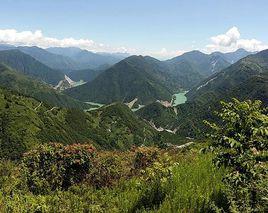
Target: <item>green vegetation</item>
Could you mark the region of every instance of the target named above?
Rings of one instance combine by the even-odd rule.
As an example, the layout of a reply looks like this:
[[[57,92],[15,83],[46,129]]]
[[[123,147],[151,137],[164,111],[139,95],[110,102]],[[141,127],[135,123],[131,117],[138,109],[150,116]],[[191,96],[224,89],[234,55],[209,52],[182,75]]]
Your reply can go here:
[[[106,70],[96,78],[94,72],[86,71],[73,72],[72,74],[76,79],[76,75],[80,76],[79,80],[88,78],[93,81],[75,88],[69,89],[66,93],[81,100],[104,103],[109,103],[117,101],[123,101],[128,102],[137,97],[140,104],[147,104],[159,100],[170,100],[171,94],[182,89],[186,90],[190,89],[207,77],[222,70],[230,65],[224,54],[212,54],[208,55],[197,51],[192,51],[166,61],[160,61],[154,58],[147,56],[132,56],[125,59]],[[239,58],[239,55],[235,55],[234,57]],[[229,58],[233,58],[230,54]],[[93,75],[94,80],[91,79]]]
[[[29,178],[28,173],[20,173],[18,169],[20,165],[10,165],[11,163],[1,164],[1,170],[2,174],[0,200],[0,207],[2,212],[25,212],[34,212],[38,211],[45,212],[139,212],[147,211],[160,212],[172,212],[179,209],[186,212],[202,211],[210,207],[213,193],[219,192],[223,186],[219,180],[225,174],[225,170],[216,170],[212,164],[211,159],[211,155],[198,154],[196,148],[189,152],[159,150],[152,148],[141,148],[128,152],[115,153],[115,152],[98,153],[101,157],[107,159],[99,163],[99,156],[94,157],[96,162],[92,164],[89,174],[82,183],[73,185],[67,190],[59,190],[42,193],[33,194],[25,183],[25,175]],[[108,181],[100,181],[92,180],[96,171],[98,171],[98,177]],[[112,162],[108,159],[115,159],[120,160]],[[107,187],[106,182],[112,183]],[[134,165],[143,165],[142,167]],[[140,158],[141,155],[146,157]]]
[[[233,102],[227,103],[222,102],[223,108],[217,115],[222,119],[220,124],[206,122],[213,129],[211,136],[212,142],[209,148],[214,151],[216,155],[214,160],[216,165],[229,168],[228,172],[225,177],[224,181],[228,187],[227,189],[226,196],[228,198],[230,206],[230,210],[234,212],[267,212],[268,208],[267,196],[268,188],[267,182],[268,178],[268,123],[267,108],[261,108],[261,101],[249,101],[241,102],[235,99],[234,98]]]
[[[261,102],[257,101],[253,102],[249,101],[241,102],[234,100],[234,102],[224,104],[222,110],[218,113],[220,119],[218,124],[208,123],[213,128],[212,135],[208,143],[197,143],[189,147],[180,148],[172,147],[165,149],[153,147],[138,146],[124,151],[105,151],[100,148],[96,149],[88,142],[84,144],[63,145],[54,143],[40,144],[36,142],[32,150],[24,154],[21,160],[14,162],[3,159],[0,164],[0,212],[7,212],[267,212],[267,206],[267,118],[267,109],[261,107]],[[127,107],[121,104],[109,105],[93,112],[94,125],[108,125],[116,121],[122,122],[129,119],[133,114]],[[78,112],[67,123],[73,120],[73,128],[78,132],[85,124],[81,116],[78,116]],[[135,118],[131,117],[133,122],[128,126],[132,131],[143,123],[136,124]],[[203,152],[199,150],[212,150],[213,152]],[[110,120],[117,115],[117,120]],[[121,127],[117,126],[115,130]]]
[[[83,70],[76,70],[69,73],[68,74],[68,75],[72,80],[77,81],[84,80],[82,81],[88,82],[93,80],[103,71],[101,70],[95,70],[89,69],[85,69]]]
[[[4,51],[0,51],[0,63],[3,63],[18,71],[23,73],[24,74],[53,85],[57,85],[57,84],[60,80],[64,79],[64,74],[61,72],[50,68],[28,55],[18,50],[6,50]]]
[[[64,189],[68,189],[73,184],[79,183],[85,179],[89,171],[92,167],[92,162],[91,162],[95,152],[95,148],[89,145],[85,144],[86,145],[77,144],[69,145],[64,147],[62,144],[57,144],[48,144],[39,146],[35,150],[25,153],[23,157],[21,168],[25,177],[26,183],[30,191],[35,194],[43,194],[52,191]]]
[[[104,103],[115,102],[91,111],[83,110],[87,105],[55,91],[47,85],[24,75],[25,74],[43,81],[56,81],[57,75],[50,75],[52,70],[34,59],[16,50],[0,52],[0,59],[18,70],[13,70],[5,65],[0,65],[0,119],[0,212],[229,212],[267,212],[268,172],[268,142],[267,91],[268,50],[249,56],[221,71],[227,65],[230,58],[235,58],[247,53],[243,52],[228,55],[214,54],[207,55],[194,51],[168,61],[162,62],[150,57],[132,56],[120,62],[103,72],[91,82],[65,91],[78,99]],[[174,92],[193,85],[212,73],[218,71],[187,94],[188,101],[175,107],[166,107],[155,100],[159,99],[168,100]],[[81,63],[85,63],[96,58],[96,54],[71,48],[69,52],[74,52],[73,57],[78,57]],[[151,103],[134,113],[123,102],[128,102],[138,97],[135,107],[142,103]],[[45,61],[47,54],[37,48],[23,48]],[[220,100],[228,101],[237,96],[241,101],[234,99],[230,102],[220,104]],[[157,127],[161,127],[169,131],[157,131]],[[92,71],[85,69],[83,75]],[[190,138],[186,141],[185,136],[201,138]],[[254,100],[243,101],[249,98]],[[205,138],[206,132],[209,138]]]
[[[1,146],[0,156],[13,159],[19,159],[22,153],[33,148],[36,144],[51,142],[59,142],[65,144],[71,144],[75,142],[84,143],[92,142],[97,147],[105,149],[120,149],[124,150],[129,148],[133,145],[143,145],[160,144],[168,141],[176,143],[180,143],[175,135],[168,133],[159,133],[143,121],[140,120],[126,105],[118,103],[103,107],[97,110],[89,112],[85,112],[75,109],[69,109],[53,107],[32,98],[28,98],[22,95],[13,92],[0,89],[0,148]]]

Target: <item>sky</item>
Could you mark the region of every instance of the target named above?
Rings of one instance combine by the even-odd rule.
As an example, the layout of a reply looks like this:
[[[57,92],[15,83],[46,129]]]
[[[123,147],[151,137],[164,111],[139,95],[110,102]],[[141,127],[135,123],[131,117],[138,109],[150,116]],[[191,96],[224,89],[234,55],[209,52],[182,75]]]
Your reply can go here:
[[[220,1],[208,0],[83,0],[0,0],[0,43],[44,47],[59,46],[63,47],[74,46],[96,52],[126,52],[133,54],[150,55],[160,59],[173,57],[192,50],[198,50],[208,53],[215,51],[229,52],[240,48],[244,48],[250,51],[258,51],[268,48],[268,0],[224,0]]]

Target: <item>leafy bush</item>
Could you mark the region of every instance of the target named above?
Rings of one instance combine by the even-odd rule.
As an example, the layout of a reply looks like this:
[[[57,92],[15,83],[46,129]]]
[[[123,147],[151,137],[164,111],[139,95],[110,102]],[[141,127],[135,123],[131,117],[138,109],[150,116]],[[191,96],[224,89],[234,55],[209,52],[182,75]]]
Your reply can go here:
[[[227,103],[222,103],[223,107],[221,111],[217,114],[221,120],[220,124],[205,122],[213,129],[213,134],[210,135],[212,142],[210,149],[216,152],[215,165],[229,167],[229,172],[225,178],[225,182],[228,187],[227,193],[232,211],[246,212],[259,211],[264,211],[268,210],[267,206],[267,194],[265,195],[268,189],[267,185],[263,184],[268,177],[267,169],[268,169],[267,159],[268,153],[268,123],[267,108],[262,108],[262,103],[259,101],[247,101],[241,102],[233,98],[233,102]]]
[[[45,193],[51,190],[62,189],[66,189],[75,183],[78,183],[84,180],[89,170],[92,166],[92,159],[95,153],[95,149],[93,146],[89,145],[76,144],[64,146],[62,144],[54,143],[48,143],[50,144],[41,145],[35,149],[25,154],[22,160],[22,169],[27,180],[27,184],[30,190],[35,193]]]
[[[133,165],[135,170],[142,169],[143,169],[153,164],[153,162],[155,162],[158,157],[159,151],[157,148],[151,147],[139,147],[135,149],[132,150],[136,153],[135,154]]]
[[[155,209],[159,207],[159,205],[163,202],[165,198],[168,193],[166,186],[167,185],[171,182],[172,178],[172,163],[170,158],[169,158],[167,153],[165,153],[162,157],[158,159],[149,166],[142,170],[141,171],[142,177],[141,175],[140,180],[146,184],[150,186],[148,187],[144,186],[142,190],[142,194],[138,200],[137,201],[132,210],[132,212],[137,212],[135,211],[143,209],[146,210]]]
[[[123,163],[122,160],[119,155],[115,154],[115,152],[110,153],[100,154],[96,157],[92,163],[93,165],[91,169],[87,178],[87,182],[91,185],[99,189],[99,188],[106,187],[111,187],[114,183],[118,182],[125,172],[123,167]]]

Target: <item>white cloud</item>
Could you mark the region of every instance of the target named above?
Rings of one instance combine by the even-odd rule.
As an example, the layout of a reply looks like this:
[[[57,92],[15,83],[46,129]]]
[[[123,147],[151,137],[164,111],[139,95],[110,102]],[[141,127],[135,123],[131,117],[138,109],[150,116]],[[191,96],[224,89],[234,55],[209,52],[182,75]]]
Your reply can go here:
[[[165,48],[163,48],[159,51],[156,51],[148,53],[147,55],[148,55],[161,59],[166,59],[181,55],[187,51],[180,50],[174,51],[170,51]]]
[[[37,30],[33,32],[31,31],[24,31],[18,32],[17,30],[13,29],[0,29],[0,43],[3,43],[20,46],[18,45],[33,46],[38,46],[43,48],[52,47],[77,47],[88,50],[96,52],[130,52],[134,51],[133,49],[129,49],[125,47],[112,47],[108,45],[105,45],[101,43],[97,43],[92,40],[88,39],[80,39],[68,38],[60,39],[49,37],[44,36],[41,30]]]
[[[163,48],[159,51],[150,52],[148,51],[136,50],[132,48],[120,47],[115,47],[101,43],[96,43],[95,41],[88,39],[75,39],[71,37],[67,38],[59,39],[51,37],[48,37],[43,34],[41,30],[31,31],[22,31],[20,32],[14,29],[0,29],[0,43],[10,44],[17,46],[37,46],[42,48],[55,47],[77,47],[91,51],[96,52],[126,52],[132,54],[136,54],[151,55],[158,58],[164,59],[180,55],[186,51],[169,51],[165,48]]]
[[[231,27],[226,33],[211,37],[211,44],[206,45],[205,51],[208,52],[219,51],[224,52],[228,52],[237,50],[239,48],[243,48],[249,51],[260,51],[268,48],[268,45],[256,39],[243,39],[239,38],[241,37],[238,27]]]

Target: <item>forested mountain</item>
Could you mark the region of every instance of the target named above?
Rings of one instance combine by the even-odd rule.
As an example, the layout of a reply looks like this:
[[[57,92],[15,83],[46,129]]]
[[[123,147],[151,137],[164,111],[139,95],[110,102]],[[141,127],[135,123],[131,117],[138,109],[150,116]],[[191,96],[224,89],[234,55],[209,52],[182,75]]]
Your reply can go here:
[[[18,71],[19,71],[24,74],[32,77],[36,79],[40,80],[49,84],[56,85],[60,80],[64,79],[64,74],[58,70],[54,70],[47,66],[30,56],[18,50],[12,50],[14,49],[10,50],[0,51],[0,63],[3,63]]]
[[[21,73],[11,69],[3,64],[0,64],[0,84],[2,88],[6,88],[15,91],[19,92],[27,96],[33,97],[43,102],[48,103],[54,106],[73,108],[86,109],[90,107],[90,106],[84,103],[74,99],[68,96],[58,92],[53,89],[46,84],[28,77]]]
[[[178,122],[180,125],[180,132],[185,135],[189,134],[194,135],[199,134],[201,136],[206,128],[202,121],[206,119],[211,120],[215,119],[214,111],[219,109],[220,105],[219,102],[223,100],[225,101],[229,101],[233,98],[237,98],[241,100],[245,100],[249,99],[254,100],[261,100],[264,106],[268,106],[268,50],[264,50],[256,54],[247,56],[247,57],[240,60],[234,64],[211,77],[207,79],[191,90],[187,94],[188,99],[186,103],[178,106],[178,116]]]
[[[166,61],[166,62],[171,68],[175,73],[179,71],[177,70],[185,69],[182,71],[187,72],[195,72],[204,77],[206,77],[225,68],[231,64],[223,58],[225,57],[223,57],[219,55],[215,55],[211,54],[210,55],[202,53],[203,52],[197,51],[192,51],[190,52],[184,53],[183,55],[179,56],[176,57]]]
[[[263,101],[267,104],[268,102],[268,86],[267,82],[268,66],[268,49],[242,59],[236,63],[216,74],[207,79],[195,87],[187,93],[188,101],[190,102],[195,101],[199,101],[203,103],[209,102],[213,100],[226,99],[234,97],[242,98],[255,99],[259,99]]]
[[[168,129],[173,131],[176,128],[178,116],[177,117],[176,107],[166,107],[162,105],[162,104],[158,102],[154,102],[145,106],[137,111],[135,113],[143,119],[144,119],[148,121],[153,125],[158,128]]]
[[[67,90],[65,93],[84,101],[91,101],[103,103],[110,103],[116,101],[122,101],[127,102],[137,98],[139,103],[146,103],[157,100],[171,100],[172,90],[167,84],[170,77],[157,63],[153,63],[145,57],[139,56],[132,56],[123,60],[107,70],[103,72],[94,80],[83,85]]]

